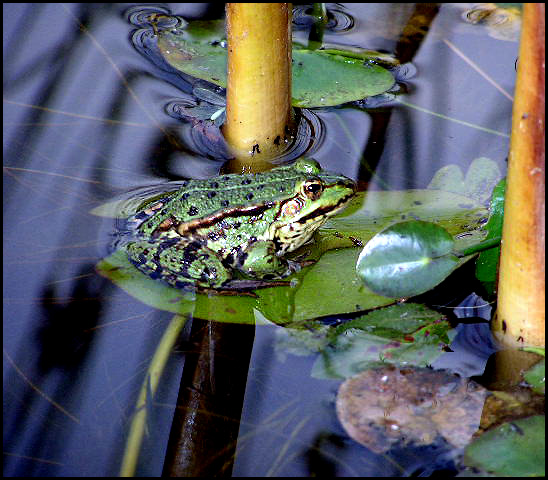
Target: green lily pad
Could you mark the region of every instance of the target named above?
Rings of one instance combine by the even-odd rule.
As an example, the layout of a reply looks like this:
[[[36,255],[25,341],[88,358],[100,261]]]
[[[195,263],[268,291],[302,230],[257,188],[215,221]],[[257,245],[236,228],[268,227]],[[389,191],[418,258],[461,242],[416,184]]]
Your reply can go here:
[[[309,268],[296,289],[294,299],[293,320],[302,321],[320,316],[350,313],[368,310],[393,303],[394,299],[374,293],[362,285],[355,274],[355,265],[359,253],[359,249],[351,248],[352,249],[331,250],[323,254],[318,262]]]
[[[191,314],[196,317],[224,322],[247,323],[254,323],[253,309],[255,305],[255,299],[248,297],[228,297],[200,295],[173,288],[161,282],[153,280],[142,273],[128,261],[127,253],[122,250],[118,250],[98,263],[96,267],[98,273],[106,277],[129,294],[146,304],[155,308],[178,314]]]
[[[500,247],[496,247],[491,249],[481,252],[476,263],[476,276],[483,284],[490,295],[494,295],[497,278],[497,273],[500,254]],[[505,196],[506,180],[502,179],[494,188],[490,208],[490,215],[489,220],[485,227],[487,233],[486,240],[503,236],[502,232],[504,212],[504,200]]]
[[[365,289],[356,278],[348,275],[347,270],[352,271],[358,253],[354,248],[326,253],[318,263],[291,277],[298,280],[295,286],[266,288],[255,291],[256,297],[241,295],[218,295],[196,294],[175,289],[158,281],[153,280],[136,269],[129,261],[126,252],[119,250],[97,264],[97,271],[134,297],[155,308],[179,314],[192,314],[196,317],[223,322],[254,323],[258,312],[273,323],[284,325],[297,325],[309,319],[327,315],[365,310],[393,303],[393,299],[382,297],[372,293],[367,294]],[[318,289],[329,288],[333,295],[317,296]],[[325,269],[329,272],[329,281],[322,283],[326,276]]]
[[[322,52],[324,51],[294,50],[293,55],[292,105],[299,107],[309,108],[338,105],[349,102],[380,94],[392,87],[394,83],[394,79],[391,73],[378,65],[371,63],[364,64],[362,60]]]
[[[398,304],[371,312],[339,326],[332,334],[332,341],[329,347],[325,348],[313,367],[312,375],[317,378],[348,378],[362,371],[382,363],[401,365],[427,366],[443,353],[443,346],[450,343],[455,334],[443,315],[418,304]]]
[[[370,289],[379,294],[394,298],[415,296],[431,289],[447,277],[453,270],[459,266],[459,258],[453,254],[454,241],[451,235],[443,228],[431,222],[413,221],[408,221],[392,225],[376,235],[369,241],[361,253],[356,267],[359,276]]]
[[[385,92],[394,84],[394,78],[388,70],[373,63],[364,63],[363,59],[341,56],[339,51],[335,54],[296,48],[292,50],[293,59],[292,102],[293,106],[310,108],[337,105],[358,100]],[[179,29],[175,34],[171,31],[161,31],[158,35],[158,48],[167,62],[181,72],[226,88],[227,84],[227,52],[220,38],[214,40],[215,34],[201,36],[199,41]]]
[[[216,19],[214,20],[196,20],[188,22],[185,22],[185,26],[181,29],[176,30],[178,35],[183,35],[186,40],[194,44],[216,44],[226,40],[226,34],[225,27],[226,23],[224,19]],[[165,30],[158,33],[161,35],[167,32]]]
[[[545,418],[543,414],[506,423],[487,432],[469,445],[465,450],[464,461],[466,465],[484,470],[491,473],[501,476],[521,477],[526,476],[545,476]]]
[[[362,316],[340,325],[333,331],[332,335],[337,336],[343,334],[352,329],[359,329],[371,334],[392,340],[398,340],[411,341],[410,338],[405,339],[405,337],[430,324],[437,324],[446,319],[445,316],[436,311],[430,309],[421,304],[409,303],[403,303],[391,306],[370,312]],[[446,343],[450,340],[445,336],[442,340]],[[444,324],[444,330],[448,327]]]
[[[195,42],[180,35],[165,31],[159,34],[158,39],[158,47],[163,57],[171,66],[184,73],[193,77],[208,81],[216,85],[226,88],[227,80],[227,50],[219,43]]]

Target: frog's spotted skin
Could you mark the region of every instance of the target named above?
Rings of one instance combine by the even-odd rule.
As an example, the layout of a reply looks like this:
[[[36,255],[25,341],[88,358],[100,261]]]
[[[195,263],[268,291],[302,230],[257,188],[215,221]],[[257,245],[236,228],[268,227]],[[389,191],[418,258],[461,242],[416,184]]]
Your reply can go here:
[[[239,175],[235,174],[223,175],[205,180],[190,180],[178,191],[147,206],[128,219],[128,224],[138,232],[138,239],[125,245],[129,258],[139,269],[154,278],[159,278],[178,288],[193,286],[217,289],[229,288],[239,282],[232,280],[232,271],[237,270],[253,278],[265,280],[284,277],[295,271],[298,266],[281,257],[306,243],[327,218],[340,211],[355,193],[355,183],[345,177],[324,172],[314,160],[300,159],[294,165],[279,167],[263,173]],[[248,285],[258,285],[266,282],[247,282]]]

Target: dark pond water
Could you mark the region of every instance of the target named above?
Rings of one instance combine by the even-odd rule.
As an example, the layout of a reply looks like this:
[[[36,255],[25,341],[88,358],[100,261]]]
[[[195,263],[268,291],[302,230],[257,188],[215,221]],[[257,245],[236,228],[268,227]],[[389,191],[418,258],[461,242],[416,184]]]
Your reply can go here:
[[[145,305],[97,274],[94,265],[108,253],[114,221],[91,214],[90,210],[133,188],[188,178],[204,178],[217,174],[222,164],[193,145],[190,125],[168,116],[164,108],[172,100],[191,95],[191,83],[159,70],[133,48],[127,10],[131,4],[4,4],[4,467],[4,476],[117,476],[138,395],[154,351],[174,315]],[[325,41],[393,52],[416,67],[417,74],[405,82],[408,93],[402,101],[368,110],[353,106],[314,111],[323,126],[323,142],[315,145],[314,156],[324,167],[368,183],[374,188],[425,188],[438,168],[455,162],[465,169],[477,157],[489,157],[505,172],[518,42],[494,37],[485,27],[462,22],[463,5],[445,4],[438,9],[427,4],[350,4],[337,7],[354,21],[336,33],[325,33]],[[238,476],[379,475],[407,475],[453,468],[452,457],[442,448],[421,452],[435,461],[424,467],[420,451],[400,452],[399,459],[376,454],[347,438],[333,410],[339,380],[321,380],[310,376],[316,355],[297,356],[282,347],[280,329],[270,326],[216,325],[188,320],[166,367],[147,419],[147,433],[136,473],[155,476],[162,474],[181,380],[222,396],[222,401],[199,403],[194,412],[213,411],[227,421],[197,429],[202,439],[187,440],[197,473],[220,471]],[[161,4],[188,19],[223,17],[222,4]],[[454,286],[441,290],[436,303],[455,306],[474,291],[473,287],[453,291]],[[492,350],[485,332],[469,336],[486,339],[480,349],[488,353],[466,360],[473,375]],[[178,420],[194,427],[205,418],[197,415]],[[190,404],[197,400],[188,393],[180,396]],[[422,25],[408,22],[412,18],[422,18]]]

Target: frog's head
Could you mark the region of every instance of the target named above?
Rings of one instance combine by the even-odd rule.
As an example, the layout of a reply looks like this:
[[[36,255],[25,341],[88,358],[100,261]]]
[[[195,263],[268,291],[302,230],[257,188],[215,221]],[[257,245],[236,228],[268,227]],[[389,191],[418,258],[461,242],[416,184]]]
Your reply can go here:
[[[293,189],[293,195],[282,201],[278,215],[272,226],[271,236],[279,242],[281,253],[295,250],[309,240],[315,231],[330,217],[341,211],[357,191],[355,182],[346,177],[323,171],[320,166],[315,160],[302,158],[290,167],[295,170],[296,174]]]

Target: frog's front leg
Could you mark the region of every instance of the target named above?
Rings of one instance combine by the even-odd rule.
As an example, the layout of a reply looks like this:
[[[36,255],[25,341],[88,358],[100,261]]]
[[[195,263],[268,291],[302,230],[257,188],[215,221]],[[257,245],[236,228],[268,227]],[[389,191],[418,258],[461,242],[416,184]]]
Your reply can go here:
[[[283,278],[299,270],[300,266],[297,262],[293,262],[281,257],[277,256],[275,245],[271,240],[266,241],[257,241],[252,243],[239,253],[234,263],[234,267],[246,274],[256,278],[269,279],[276,279]]]
[[[231,279],[230,270],[225,267],[216,253],[200,243],[180,237],[156,241],[139,241],[130,243],[126,247],[129,259],[137,268],[153,278],[158,278],[177,288],[191,287],[195,285],[212,288],[218,288]]]

